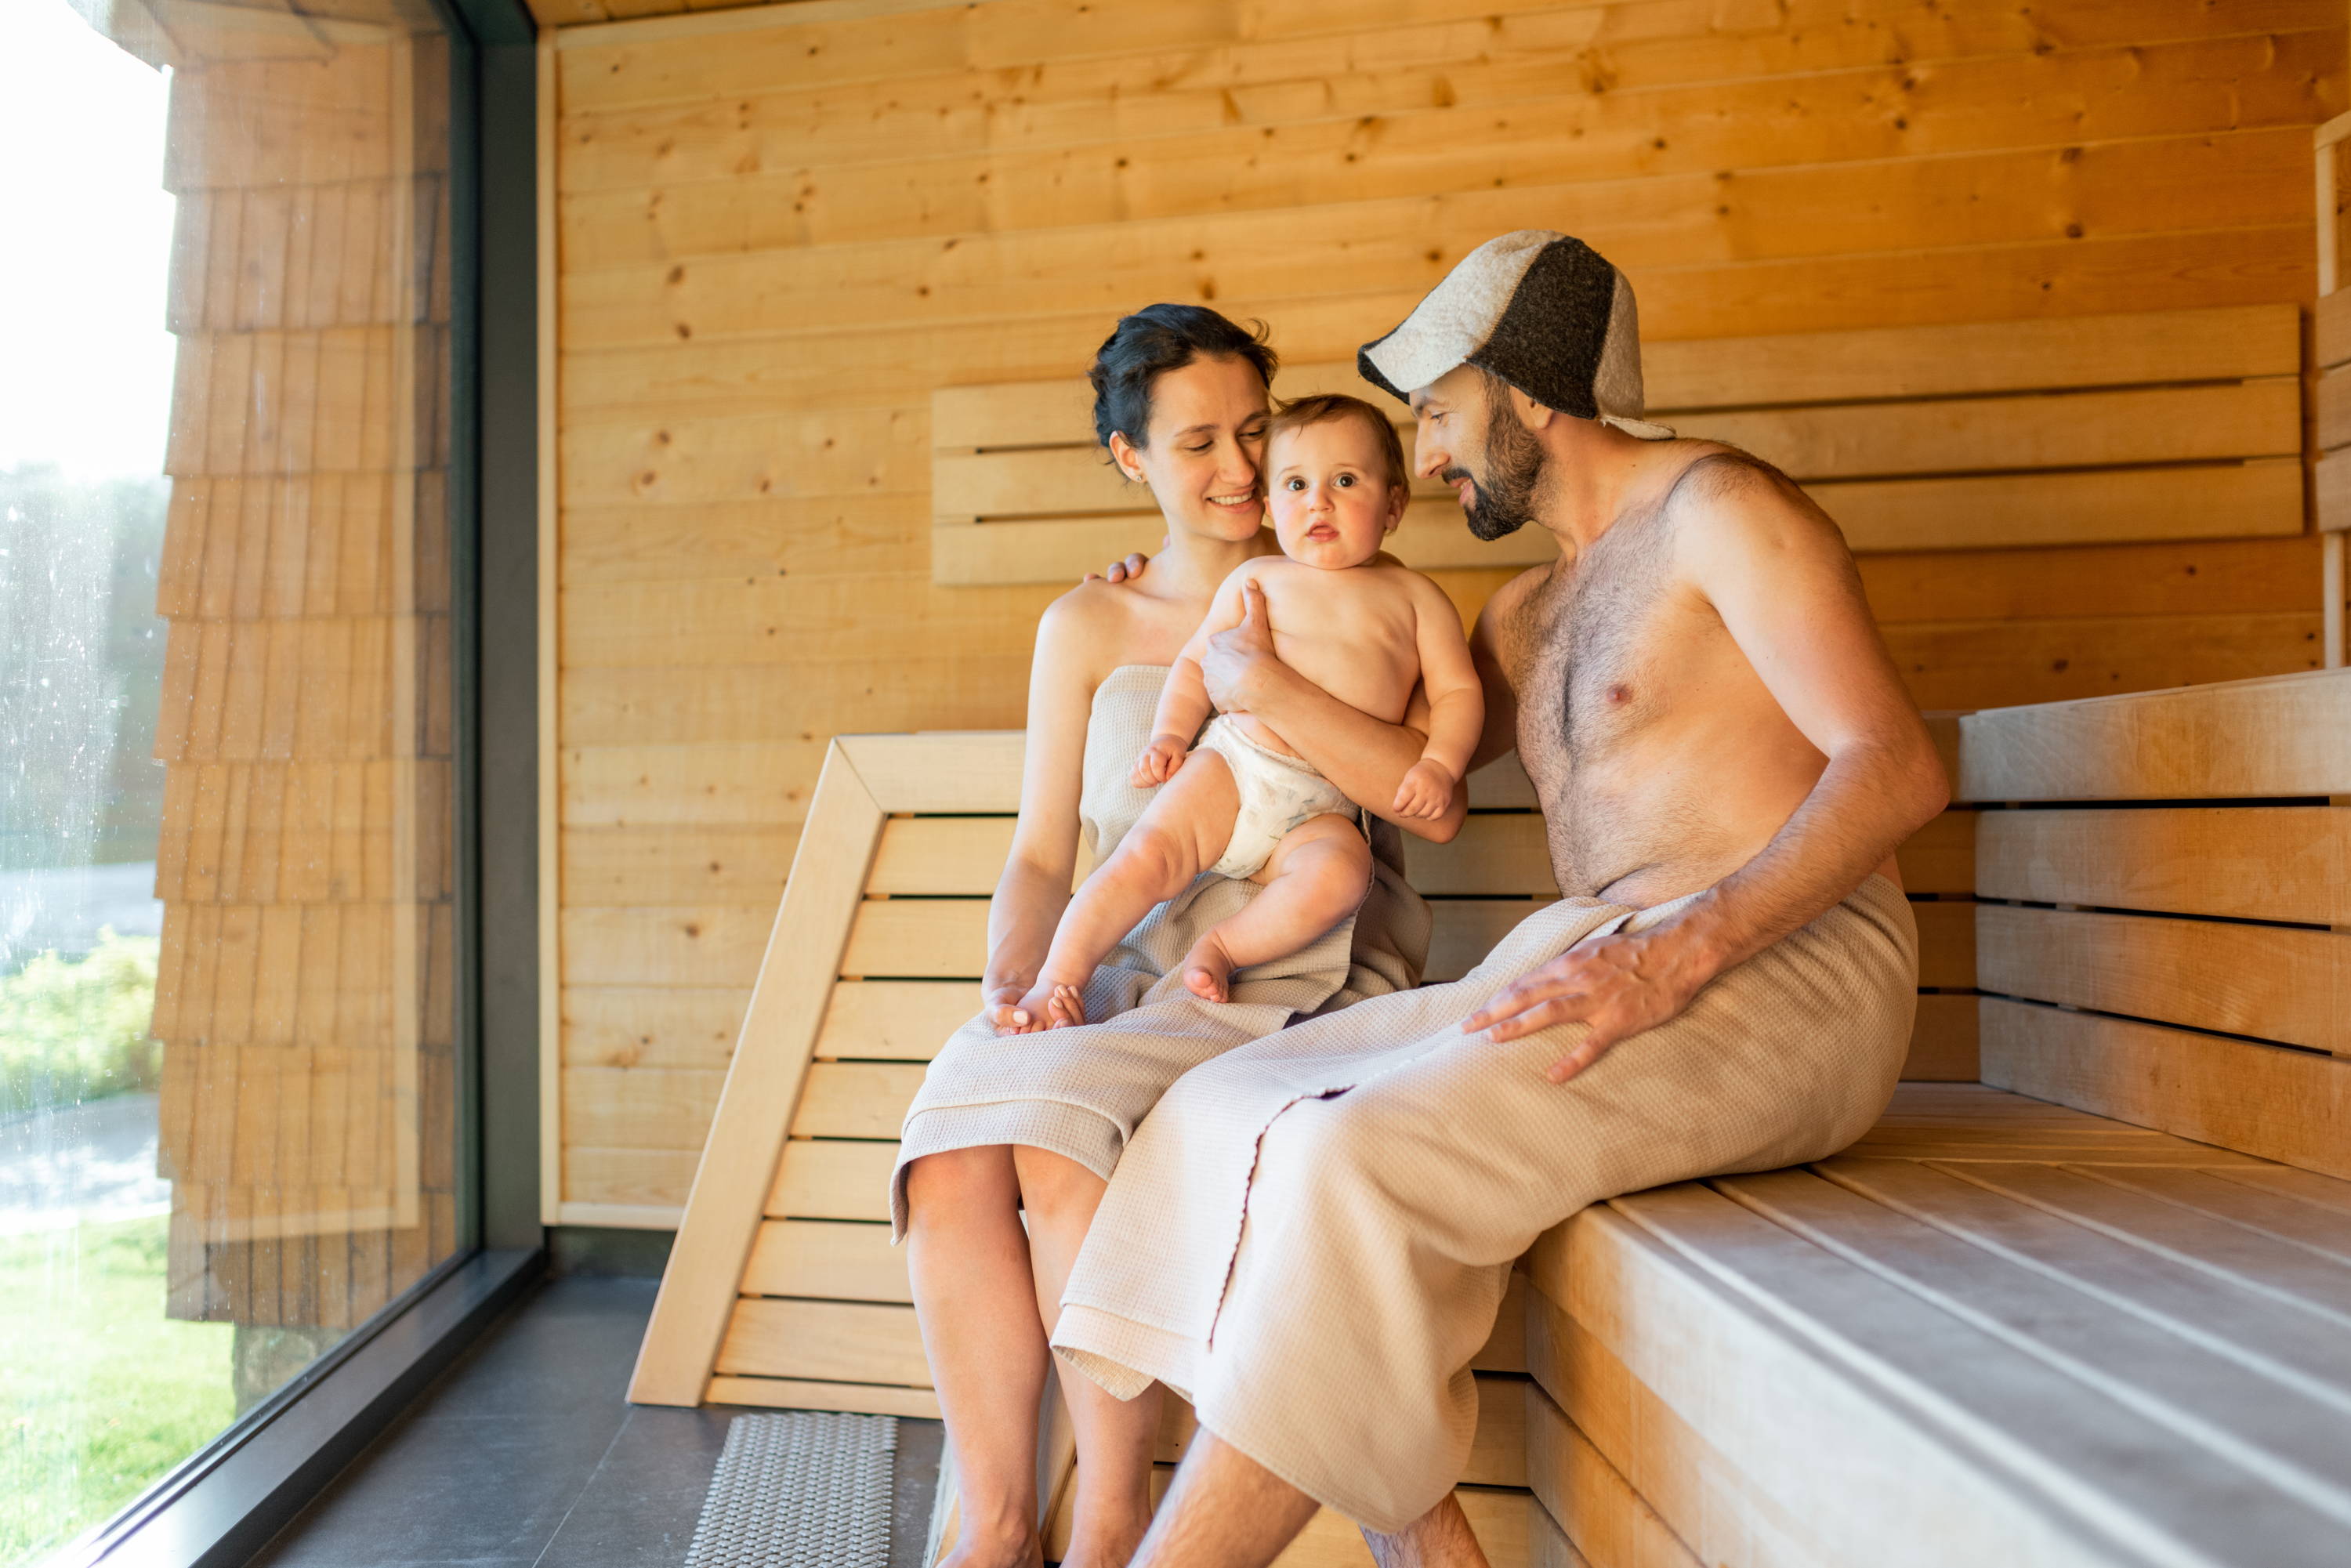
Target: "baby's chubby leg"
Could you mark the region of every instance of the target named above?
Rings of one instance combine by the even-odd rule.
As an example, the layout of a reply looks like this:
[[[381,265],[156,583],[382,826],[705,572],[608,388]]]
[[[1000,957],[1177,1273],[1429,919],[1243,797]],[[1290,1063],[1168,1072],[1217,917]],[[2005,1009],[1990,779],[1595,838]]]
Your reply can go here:
[[[1223,757],[1206,750],[1194,752],[1166,783],[1107,859],[1091,873],[1066,907],[1035,986],[1019,1006],[1041,1028],[1084,1021],[1076,999],[1099,961],[1157,904],[1175,895],[1221,857],[1231,836],[1240,803],[1231,772]]]
[[[1183,962],[1183,983],[1206,999],[1222,1002],[1229,998],[1229,977],[1234,969],[1275,959],[1303,949],[1359,906],[1372,873],[1370,848],[1361,830],[1346,817],[1328,813],[1309,820],[1283,836],[1256,878],[1265,889],[1243,909],[1200,936]]]

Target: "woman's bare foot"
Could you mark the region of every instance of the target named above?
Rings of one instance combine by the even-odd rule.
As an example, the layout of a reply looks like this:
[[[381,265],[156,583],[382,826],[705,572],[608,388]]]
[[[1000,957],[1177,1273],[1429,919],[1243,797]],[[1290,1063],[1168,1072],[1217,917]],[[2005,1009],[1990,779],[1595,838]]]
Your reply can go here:
[[[937,1568],[1044,1568],[1043,1542],[1038,1531],[1019,1519],[1004,1521],[996,1528],[983,1528],[976,1531],[963,1528],[963,1521],[957,1518],[956,1542]]]
[[[1229,977],[1237,964],[1214,927],[1198,938],[1185,958],[1182,970],[1183,984],[1196,996],[1219,1004],[1229,1000]]]

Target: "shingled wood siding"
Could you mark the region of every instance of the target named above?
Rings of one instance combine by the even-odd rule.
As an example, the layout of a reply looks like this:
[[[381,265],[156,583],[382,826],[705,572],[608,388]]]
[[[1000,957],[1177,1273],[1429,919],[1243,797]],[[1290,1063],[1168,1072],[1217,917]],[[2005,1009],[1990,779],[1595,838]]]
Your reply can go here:
[[[551,1218],[662,1224],[684,1199],[827,737],[838,731],[1018,726],[1032,624],[1051,587],[935,587],[929,578],[929,395],[937,386],[1071,376],[1123,308],[1178,298],[1269,320],[1287,358],[1329,361],[1392,323],[1473,244],[1527,225],[1580,233],[1629,270],[1654,340],[2310,300],[2314,290],[2310,128],[2345,107],[2345,16],[2339,0],[1719,0],[1516,5],[1488,0],[1264,0],[1142,6],[990,0],[865,16],[840,4],[566,30],[557,36],[559,624],[559,1176]],[[2316,664],[2318,547],[2311,538],[1870,557],[1863,571],[1896,658],[1923,706],[1970,708],[2294,670]],[[1440,574],[1468,613],[1504,574]]]

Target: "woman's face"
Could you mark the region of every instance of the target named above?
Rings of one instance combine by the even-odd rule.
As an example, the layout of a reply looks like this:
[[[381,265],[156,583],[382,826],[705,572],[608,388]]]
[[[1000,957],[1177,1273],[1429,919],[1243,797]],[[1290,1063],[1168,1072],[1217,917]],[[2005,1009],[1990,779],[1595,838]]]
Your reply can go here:
[[[1152,385],[1152,410],[1147,445],[1138,449],[1113,434],[1113,455],[1128,477],[1148,485],[1171,528],[1228,542],[1245,541],[1257,534],[1264,517],[1261,469],[1269,410],[1268,392],[1252,366],[1238,358],[1203,358],[1158,376]]]

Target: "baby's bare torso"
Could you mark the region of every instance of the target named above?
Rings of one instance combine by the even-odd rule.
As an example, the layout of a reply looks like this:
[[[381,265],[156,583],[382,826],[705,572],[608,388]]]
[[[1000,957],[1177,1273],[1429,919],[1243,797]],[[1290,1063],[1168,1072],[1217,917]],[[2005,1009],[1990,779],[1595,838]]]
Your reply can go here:
[[[1388,724],[1402,723],[1420,674],[1413,577],[1408,569],[1382,560],[1334,570],[1311,566],[1281,557],[1268,557],[1248,569],[1263,591],[1276,656],[1337,699]],[[1291,756],[1296,753],[1277,733],[1249,715],[1231,716],[1250,738]]]

